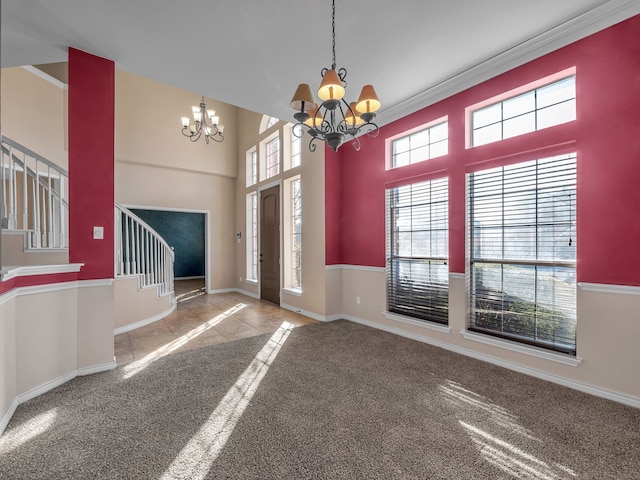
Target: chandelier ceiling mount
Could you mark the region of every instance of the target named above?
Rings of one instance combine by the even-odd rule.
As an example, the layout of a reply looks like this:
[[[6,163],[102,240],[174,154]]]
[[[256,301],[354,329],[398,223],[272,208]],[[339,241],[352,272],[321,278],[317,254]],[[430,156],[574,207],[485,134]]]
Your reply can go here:
[[[344,98],[346,91],[346,80],[347,72],[345,68],[336,69],[335,26],[335,0],[332,0],[332,63],[331,68],[325,68],[321,70],[322,81],[318,90],[319,105],[315,103],[308,84],[299,84],[289,105],[296,110],[294,117],[297,123],[293,130],[296,136],[301,137],[305,129],[311,137],[309,149],[314,152],[316,148],[315,140],[325,141],[335,152],[345,141],[354,140],[353,146],[358,151],[360,147],[358,134],[365,133],[373,137],[377,136],[379,128],[373,121],[381,105],[373,86],[368,84],[363,87],[357,102],[348,103]]]

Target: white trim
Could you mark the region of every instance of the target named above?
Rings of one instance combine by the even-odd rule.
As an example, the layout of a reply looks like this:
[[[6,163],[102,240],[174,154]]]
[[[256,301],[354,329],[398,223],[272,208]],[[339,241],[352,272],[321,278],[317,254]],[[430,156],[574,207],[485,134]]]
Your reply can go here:
[[[115,163],[131,164],[148,168],[153,168],[166,170],[187,172],[199,175],[206,175],[224,178],[237,179],[236,175],[221,173],[212,172],[204,170],[177,166],[163,165],[156,164],[140,161],[116,158]],[[180,208],[176,210],[182,211]]]
[[[52,274],[75,273],[79,272],[84,263],[71,263],[67,264],[45,265],[6,267],[3,270],[2,281],[6,281],[18,277],[40,275]]]
[[[79,288],[105,287],[113,285],[114,279],[97,279],[93,280],[81,280],[77,281],[78,287]]]
[[[568,355],[550,351],[540,348],[504,339],[469,331],[461,330],[460,333],[465,339],[524,354],[556,362],[575,367],[581,363],[582,359],[578,357]]]
[[[119,335],[144,326],[162,319],[172,313],[176,308],[176,302],[171,302],[171,306],[165,311],[153,316],[143,320],[127,325],[119,327],[114,330],[114,336]]]
[[[21,67],[22,68],[55,86],[64,90],[68,90],[68,85],[54,77],[35,67],[31,65],[26,65]]]
[[[521,373],[593,395],[637,408],[640,408],[640,397],[633,396],[594,386],[588,384],[549,373],[490,355],[485,354],[444,342],[412,332],[349,315],[343,315],[341,318],[411,339],[425,343],[496,365]]]
[[[581,290],[590,292],[607,293],[617,294],[640,295],[640,286],[635,286],[619,285],[607,284],[585,283],[579,282],[578,285]]]
[[[406,324],[435,331],[442,333],[448,334],[451,332],[451,328],[447,326],[433,322],[427,321],[426,320],[422,321],[406,316],[386,311],[381,312],[384,317],[390,320],[397,321]]]
[[[449,277],[450,279],[463,280],[465,279],[465,275],[464,273],[450,272],[449,273]]]
[[[3,434],[19,404],[16,396],[11,404],[8,409],[6,413],[0,422],[0,436]]]
[[[336,320],[343,318],[343,315],[337,315],[325,316],[306,310],[281,302],[280,307],[285,309],[308,317],[318,321],[324,322],[328,322]]]
[[[111,370],[117,367],[115,360],[114,361],[102,364],[79,368],[52,380],[48,381],[21,394],[17,395],[0,423],[0,435],[2,435],[15,411],[19,405],[25,402],[43,394],[71,380],[77,376],[82,376]]]
[[[256,285],[258,284],[258,280],[255,279],[245,278],[245,282],[249,284]]]
[[[114,361],[102,364],[86,367],[79,368],[75,371],[77,376],[84,376],[102,372],[109,371],[115,369],[117,365],[114,358]]]
[[[17,287],[0,295],[0,305],[4,304],[18,296],[38,294],[71,289],[94,287],[111,286],[113,281],[112,279],[106,279],[104,280],[85,280],[79,281],[61,282],[49,284],[21,287]]]
[[[208,288],[206,294],[212,294],[225,293],[236,292],[239,290],[235,288],[224,288],[222,289],[218,289],[208,290]]]
[[[76,377],[77,370],[73,370],[59,377],[46,382],[29,390],[28,391],[18,395],[17,398],[18,404],[21,404],[25,402],[41,395],[71,380]]]
[[[326,265],[327,270],[341,269],[356,270],[362,271],[379,272],[385,272],[387,268],[383,267],[365,266],[360,265],[342,264],[336,264],[334,265]]]
[[[276,180],[263,185],[257,186],[259,187],[255,190],[258,192],[277,186],[281,187],[282,185],[282,178]],[[272,178],[274,177],[269,177]]]
[[[302,296],[302,290],[298,288],[291,288],[287,287],[281,289],[281,293],[284,293],[300,297]]]
[[[258,293],[255,293],[241,289],[240,289],[237,288],[232,290],[243,295],[256,299],[260,299],[260,297]]]
[[[472,87],[572,43],[634,16],[640,13],[640,3],[636,0],[610,0],[574,18],[552,28],[480,63],[472,66],[445,80],[401,102],[382,110],[376,118],[376,123],[381,126],[385,125]]]

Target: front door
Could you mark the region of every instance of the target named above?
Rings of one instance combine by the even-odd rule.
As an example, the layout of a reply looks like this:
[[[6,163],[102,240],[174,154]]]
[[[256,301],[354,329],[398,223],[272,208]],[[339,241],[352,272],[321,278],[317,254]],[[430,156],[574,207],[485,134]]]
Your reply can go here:
[[[260,271],[261,299],[280,305],[280,209],[279,205],[280,195],[279,185],[265,190],[260,193],[260,251],[259,255]]]

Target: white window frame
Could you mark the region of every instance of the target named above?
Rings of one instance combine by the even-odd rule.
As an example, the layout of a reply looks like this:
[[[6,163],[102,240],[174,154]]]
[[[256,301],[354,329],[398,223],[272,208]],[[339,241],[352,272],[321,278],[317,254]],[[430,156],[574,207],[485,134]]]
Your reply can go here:
[[[300,293],[302,290],[302,279],[301,281],[302,270],[302,187],[300,174],[288,179],[284,182],[284,194],[288,201],[283,204],[283,213],[286,220],[284,223],[285,234],[283,240],[283,249],[286,254],[284,264],[284,280],[285,290],[290,293]],[[299,198],[297,199],[299,203],[299,211],[296,213],[294,195],[296,191],[294,185],[298,185]],[[298,238],[299,242],[295,242]]]
[[[410,165],[430,160],[448,155],[449,149],[448,147],[449,139],[448,117],[445,116],[386,139],[385,144],[387,155],[386,170],[406,167]],[[396,157],[405,152],[409,157],[409,162],[397,166]],[[409,148],[398,153],[395,152],[396,148],[401,142],[409,142]],[[432,137],[439,129],[443,129],[447,132],[444,137],[436,136],[432,142]],[[412,141],[416,142],[421,137],[426,137],[426,142],[413,145],[411,145]]]
[[[448,303],[449,287],[448,257],[449,249],[449,224],[448,219],[449,205],[447,176],[387,189],[387,264],[386,268],[387,290],[387,309],[389,313],[413,318],[442,325],[448,325],[449,301]],[[413,251],[414,245],[424,249],[425,242],[414,242],[414,235],[418,238],[429,239],[428,246],[429,253]],[[402,240],[409,238],[409,253]],[[408,203],[398,204],[401,200]],[[436,246],[434,251],[434,238]]]
[[[259,225],[258,208],[258,191],[252,191],[246,197],[246,250],[246,281],[257,285],[259,277],[258,250],[258,229]]]
[[[571,68],[491,98],[467,108],[467,148],[471,148],[489,144],[573,121],[576,119],[576,77],[575,68]],[[569,96],[555,103],[540,103],[540,92],[559,84],[572,79],[573,96]],[[557,121],[542,123],[541,117],[543,113],[548,114],[552,109],[557,107],[572,108],[572,114],[566,118],[559,116]],[[510,112],[507,107],[526,97],[531,97],[534,105],[521,111]],[[505,125],[509,122],[514,124],[526,117],[533,122],[532,128],[516,128],[513,132],[505,131]],[[499,132],[499,137],[492,140],[482,141],[476,139],[476,133],[490,128]],[[484,122],[477,126],[477,116],[492,109],[495,111],[499,118],[493,121]]]
[[[467,175],[468,194],[467,257],[468,312],[469,316],[467,330],[479,335],[486,335],[569,355],[576,356],[576,337],[566,340],[572,324],[576,324],[576,214],[576,153],[571,153],[472,172]],[[526,179],[535,177],[535,185],[529,186]]]
[[[282,140],[279,134],[280,132],[277,130],[260,142],[259,147],[259,172],[260,170],[259,179],[262,181],[275,178],[282,173]],[[275,174],[269,175],[269,160],[267,153],[268,145],[275,141],[278,141],[277,160],[277,171]]]

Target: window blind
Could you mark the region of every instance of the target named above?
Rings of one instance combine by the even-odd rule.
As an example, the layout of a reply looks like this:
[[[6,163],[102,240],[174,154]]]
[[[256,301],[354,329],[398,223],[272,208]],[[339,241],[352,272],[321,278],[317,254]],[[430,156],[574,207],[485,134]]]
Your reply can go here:
[[[469,224],[468,228],[469,254],[468,278],[470,297],[470,330],[492,334],[562,352],[576,354],[576,154],[569,154],[496,168],[468,174]]]
[[[387,293],[388,311],[448,325],[448,180],[444,178],[394,188],[387,190]]]

